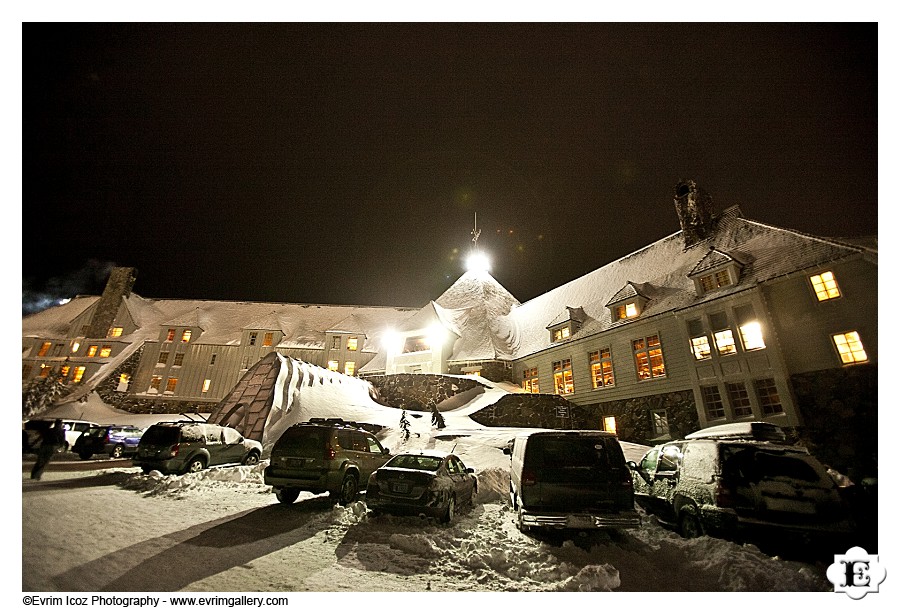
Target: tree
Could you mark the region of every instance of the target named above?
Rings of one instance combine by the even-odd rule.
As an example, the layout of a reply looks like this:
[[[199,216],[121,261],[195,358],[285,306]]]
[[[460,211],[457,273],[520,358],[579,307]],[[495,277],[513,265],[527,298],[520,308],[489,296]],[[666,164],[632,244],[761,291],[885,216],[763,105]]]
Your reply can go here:
[[[403,442],[407,441],[410,437],[410,423],[407,417],[406,411],[403,410],[401,415],[400,422],[400,429],[402,434]]]
[[[441,414],[438,410],[436,404],[432,404],[432,425],[436,427],[437,429],[441,429],[445,427],[445,422]]]
[[[37,378],[29,382],[23,390],[23,418],[28,418],[41,413],[51,406],[52,406],[56,399],[68,391],[67,386],[54,374],[53,373],[43,378]]]

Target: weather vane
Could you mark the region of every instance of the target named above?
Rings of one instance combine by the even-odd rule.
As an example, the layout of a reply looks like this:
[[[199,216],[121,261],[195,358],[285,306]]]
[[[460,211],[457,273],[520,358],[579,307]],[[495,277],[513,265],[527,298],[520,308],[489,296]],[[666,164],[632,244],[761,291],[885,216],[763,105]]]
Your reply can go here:
[[[474,214],[474,227],[472,233],[473,237],[472,242],[473,240],[473,250],[477,250],[477,241],[480,235],[480,231],[477,227],[477,211]]]

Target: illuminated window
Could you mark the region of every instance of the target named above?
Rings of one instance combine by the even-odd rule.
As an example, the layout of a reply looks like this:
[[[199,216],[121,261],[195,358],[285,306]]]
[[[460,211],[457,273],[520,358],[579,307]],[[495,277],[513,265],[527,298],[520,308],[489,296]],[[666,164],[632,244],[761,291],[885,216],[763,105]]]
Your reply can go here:
[[[756,389],[760,404],[763,414],[767,415],[783,413],[783,409],[780,401],[780,397],[774,379],[755,380]]]
[[[841,294],[834,275],[831,271],[827,271],[820,274],[814,275],[810,277],[813,288],[819,301],[824,301],[840,297]]]
[[[554,380],[556,393],[562,395],[572,394],[574,391],[574,387],[571,364],[571,359],[563,359],[565,360],[553,362]]]
[[[608,416],[603,418],[603,430],[607,432],[615,433],[617,432],[616,427],[616,418],[613,416]]]
[[[206,393],[209,391],[211,384],[211,379],[205,379],[202,388],[202,393]]]
[[[627,303],[629,304],[620,305],[616,307],[617,320],[632,318],[636,317],[638,314],[637,306],[636,303]]]
[[[724,404],[718,386],[701,386],[701,394],[702,398],[707,420],[711,421],[721,419],[725,417],[725,413]]]
[[[130,381],[130,375],[123,373],[119,377],[119,381],[116,390],[118,392],[127,392]]]
[[[715,343],[719,354],[724,355],[733,354],[737,352],[732,329],[727,329],[720,331],[714,333]]]
[[[98,350],[98,346],[96,345],[92,345],[88,347],[87,355],[88,357],[92,357],[96,356]]]
[[[78,383],[82,380],[85,370],[85,366],[78,366],[74,369],[72,381],[74,383]]]
[[[692,350],[694,355],[697,360],[704,360],[711,357],[711,350],[708,337],[705,334],[691,339]]]
[[[148,392],[153,393],[158,393],[161,382],[161,377],[157,375],[153,375],[151,379],[150,386],[149,384]]]
[[[843,364],[849,364],[867,361],[867,355],[862,344],[858,333],[854,331],[841,334],[833,335],[833,339]]]
[[[184,357],[184,353],[176,353],[174,357],[173,364],[173,366],[182,366]]]
[[[42,363],[41,368],[39,375],[40,377],[45,378],[49,376],[51,372],[52,369],[50,365],[43,364]]]
[[[731,285],[732,283],[729,271],[727,269],[708,275],[704,276],[700,278],[700,284],[704,291],[710,291],[722,287]]]
[[[191,338],[192,334],[191,330],[187,329],[186,328],[183,332],[181,340],[184,343],[189,343]]]
[[[71,347],[71,351],[73,354],[77,352],[80,347],[80,342],[76,340],[77,341],[73,341]]]
[[[349,376],[353,376],[355,372],[355,361],[346,361],[344,369],[344,374]]]
[[[110,346],[102,346],[99,353],[99,356],[103,358],[108,357],[111,355],[111,351],[112,347]]]
[[[169,353],[168,351],[164,351],[159,353],[157,364],[160,365],[166,365],[169,359]]]
[[[746,323],[740,326],[740,332],[743,345],[745,351],[749,351],[766,348],[760,323],[755,321]]]
[[[536,367],[535,368],[525,369],[523,372],[522,388],[528,392],[536,394],[539,393],[538,376],[538,371]]]
[[[653,434],[656,436],[664,436],[670,434],[666,410],[660,410],[658,411],[653,411],[651,415],[652,419],[652,424]]]
[[[637,372],[639,380],[644,380],[662,377],[666,375],[660,340],[658,334],[633,341],[633,348]]]
[[[336,360],[330,360],[329,359],[327,368],[332,371],[336,371],[335,372],[339,370],[339,362]]]
[[[553,341],[556,342],[566,339],[570,336],[570,331],[569,327],[562,327],[564,328],[557,329],[553,331]]]
[[[170,394],[174,393],[178,380],[177,378],[168,378],[166,387],[165,392]]]
[[[37,355],[40,356],[45,356],[48,352],[51,347],[52,347],[52,343],[50,342],[43,342],[39,350]]]
[[[167,334],[166,341],[169,342],[173,341],[175,337],[176,332],[174,328],[169,328]]]
[[[613,366],[612,365],[610,349],[606,348],[602,350],[589,353],[589,357],[591,374],[592,385],[594,389],[603,387],[614,386]]]
[[[743,382],[726,383],[726,387],[730,403],[735,417],[743,417],[752,415],[752,410],[750,398],[748,390]]]
[[[271,347],[273,344],[274,333],[270,332],[265,332],[262,347]]]
[[[123,332],[123,328],[121,327],[111,327],[108,333],[108,337],[117,337],[121,336]]]
[[[429,351],[431,347],[427,337],[423,336],[418,336],[416,337],[410,337],[406,338],[403,349],[403,353],[413,353],[423,351]]]
[[[255,346],[256,344],[258,333],[254,332],[250,332],[252,333],[249,333],[249,345],[251,346]]]
[[[67,377],[70,371],[70,366],[68,365],[63,365],[60,369],[60,379],[63,380]]]
[[[358,348],[358,337],[349,337],[347,343],[347,351],[356,351]]]

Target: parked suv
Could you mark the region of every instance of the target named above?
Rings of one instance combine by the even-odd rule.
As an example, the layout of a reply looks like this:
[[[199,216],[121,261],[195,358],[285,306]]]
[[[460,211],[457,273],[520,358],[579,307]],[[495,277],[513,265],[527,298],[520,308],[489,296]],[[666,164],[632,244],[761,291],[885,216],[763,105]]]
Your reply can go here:
[[[370,475],[391,458],[390,452],[370,433],[352,423],[330,418],[328,421],[300,423],[289,427],[273,445],[269,464],[264,473],[264,483],[273,486],[278,501],[288,504],[293,503],[302,491],[318,494],[328,492],[330,496],[345,505],[353,501],[359,492],[367,487]]]
[[[747,537],[753,540],[773,538],[799,537],[805,540],[821,536],[848,536],[852,528],[849,513],[836,484],[823,465],[804,448],[787,444],[780,428],[766,423],[745,423],[697,431],[684,439],[659,445],[649,450],[639,463],[627,463],[634,474],[635,494],[638,505],[656,516],[660,523],[678,529],[684,537],[694,537],[706,534],[724,537]]]
[[[72,447],[72,451],[84,460],[88,460],[95,454],[107,454],[111,458],[120,458],[127,455],[133,455],[137,450],[144,429],[129,425],[107,425],[88,429],[80,436]]]
[[[640,517],[635,507],[631,473],[628,469],[619,441],[614,434],[602,431],[586,430],[548,430],[522,435],[514,439],[511,446],[504,449],[505,453],[511,456],[510,477],[510,500],[517,517],[516,523],[519,529],[525,531],[535,528],[574,529],[575,530],[640,527]]]
[[[167,474],[197,472],[211,466],[234,464],[252,465],[258,462],[262,454],[261,442],[246,438],[233,428],[200,422],[160,422],[149,427],[140,440],[133,464],[140,467],[145,473],[155,469]]]

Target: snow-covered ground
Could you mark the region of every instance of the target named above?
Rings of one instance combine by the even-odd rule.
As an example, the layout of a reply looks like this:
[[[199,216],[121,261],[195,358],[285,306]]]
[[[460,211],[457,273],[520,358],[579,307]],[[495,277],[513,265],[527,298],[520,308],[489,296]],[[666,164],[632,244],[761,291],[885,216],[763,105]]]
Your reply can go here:
[[[429,591],[455,593],[561,591],[693,592],[706,591],[801,592],[807,600],[838,599],[825,576],[825,565],[785,560],[762,553],[758,548],[707,537],[687,541],[646,516],[640,529],[568,540],[539,539],[519,533],[506,500],[509,459],[500,450],[518,429],[479,428],[467,415],[506,393],[500,388],[489,388],[444,413],[447,428],[433,430],[428,413],[413,421],[413,436],[404,442],[397,428],[388,427],[380,438],[393,452],[409,448],[453,449],[478,474],[479,492],[476,506],[448,526],[416,518],[368,517],[363,499],[347,507],[333,506],[326,497],[303,494],[293,506],[280,505],[261,477],[266,460],[258,466],[216,468],[186,476],[145,475],[132,467],[72,471],[49,471],[39,483],[22,474],[22,591],[126,593],[208,592],[413,592],[425,597]],[[53,414],[110,423],[148,423],[171,416],[125,416],[95,398],[59,409]],[[307,396],[303,408],[308,416],[333,416]],[[646,447],[622,442],[627,458],[638,460]],[[428,608],[439,610],[452,602],[428,600]],[[392,608],[391,600],[365,603]],[[372,423],[384,420],[384,415],[371,416]]]

